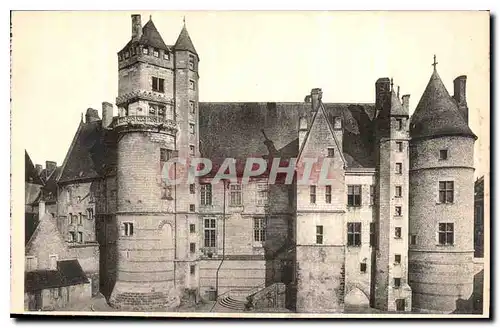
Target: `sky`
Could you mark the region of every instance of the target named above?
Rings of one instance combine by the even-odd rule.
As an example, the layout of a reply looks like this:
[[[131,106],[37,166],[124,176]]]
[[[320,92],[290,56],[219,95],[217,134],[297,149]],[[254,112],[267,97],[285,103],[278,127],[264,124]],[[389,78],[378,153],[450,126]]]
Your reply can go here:
[[[374,84],[379,77],[392,77],[401,94],[410,94],[410,113],[414,110],[431,76],[433,55],[437,56],[437,70],[449,92],[453,94],[453,78],[467,74],[467,97],[470,127],[479,136],[475,148],[476,177],[489,172],[489,105],[490,101],[489,48],[489,17],[487,12],[291,12],[124,12],[76,12],[13,12],[12,19],[12,79],[11,102],[13,151],[26,149],[35,163],[44,164],[47,159],[62,164],[83,113],[89,108],[101,109],[102,101],[115,102],[118,82],[117,53],[131,38],[131,14],[142,14],[142,24],[146,23],[151,16],[166,44],[174,44],[181,29],[185,16],[186,25],[200,58],[199,101],[300,102],[315,87],[323,88],[323,102],[374,103]]]

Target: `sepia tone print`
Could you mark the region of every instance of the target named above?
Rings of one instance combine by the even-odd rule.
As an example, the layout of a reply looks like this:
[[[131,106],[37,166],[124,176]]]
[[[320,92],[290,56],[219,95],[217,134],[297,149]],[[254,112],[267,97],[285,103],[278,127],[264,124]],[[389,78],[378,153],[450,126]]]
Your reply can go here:
[[[477,177],[475,156],[479,133],[470,123],[472,109],[468,106],[468,80],[465,71],[449,82],[440,78],[440,67],[447,64],[431,51],[425,62],[411,63],[428,73],[422,94],[403,94],[393,77],[356,76],[373,81],[372,102],[331,102],[324,99],[336,89],[314,85],[295,96],[297,102],[203,102],[200,96],[200,71],[204,54],[197,51],[195,38],[191,38],[186,22],[180,22],[177,39],[167,41],[155,24],[155,16],[121,13],[120,19],[129,20],[130,28],[121,32],[130,39],[107,58],[115,56],[119,90],[113,102],[103,101],[100,109],[88,108],[82,116],[62,163],[47,160],[44,167],[30,158],[29,148],[25,152],[24,311],[76,311],[82,313],[139,312],[231,315],[273,313],[277,316],[340,314],[396,315],[457,314],[484,315],[489,299],[484,274],[489,258],[485,227],[485,181],[489,180],[489,167]],[[410,110],[410,98],[416,98],[415,110]]]

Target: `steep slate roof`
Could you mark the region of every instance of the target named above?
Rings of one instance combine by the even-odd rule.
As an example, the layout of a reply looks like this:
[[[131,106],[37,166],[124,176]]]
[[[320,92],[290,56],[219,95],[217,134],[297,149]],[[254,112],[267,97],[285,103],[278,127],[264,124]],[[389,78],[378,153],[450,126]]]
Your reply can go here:
[[[444,85],[435,68],[427,86],[412,116],[410,126],[410,134],[412,138],[429,138],[441,136],[464,136],[477,138],[466,123],[455,102],[449,94]]]
[[[59,175],[61,171],[62,166],[58,166],[52,173],[49,177],[44,186],[42,189],[42,197],[45,202],[51,202],[56,201],[57,193],[57,178]]]
[[[43,185],[43,183],[35,168],[35,167],[29,155],[25,149],[25,182],[39,185]]]
[[[46,289],[62,287],[87,283],[89,282],[77,259],[71,260],[57,261],[57,270],[42,270],[27,272],[25,274],[25,290],[31,292]]]
[[[174,49],[177,50],[189,51],[197,55],[197,53],[190,37],[185,25],[184,25],[174,46]]]
[[[393,89],[391,92],[391,115],[402,115],[407,116],[410,114],[409,113],[405,111],[399,98],[394,91]]]
[[[149,45],[150,46],[166,50],[169,50],[167,46],[164,42],[160,34],[156,28],[151,18],[143,27],[142,30],[142,35],[139,41],[139,44]]]
[[[112,171],[116,163],[116,150],[114,142],[114,132],[102,128],[101,120],[86,123],[81,122],[76,133],[61,170],[58,182],[61,183],[78,180],[87,179],[92,179],[103,176]]]
[[[200,151],[202,156],[208,158],[217,163],[228,157],[244,160],[249,157],[261,157],[269,154],[269,148],[263,143],[266,139],[260,130],[263,130],[266,136],[283,157],[296,157],[299,151],[298,138],[298,123],[301,116],[306,118],[310,127],[312,116],[310,103],[199,103],[200,123]],[[334,117],[339,116],[343,118],[344,129],[343,148],[348,167],[374,167],[371,144],[373,137],[372,117],[374,110],[374,104],[356,104],[324,103],[325,110],[328,120],[333,123]]]

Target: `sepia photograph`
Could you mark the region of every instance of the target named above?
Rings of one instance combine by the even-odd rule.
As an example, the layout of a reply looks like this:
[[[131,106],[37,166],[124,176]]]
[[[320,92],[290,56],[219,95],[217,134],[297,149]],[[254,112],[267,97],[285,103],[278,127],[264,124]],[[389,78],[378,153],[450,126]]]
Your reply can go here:
[[[137,11],[11,11],[11,314],[106,316],[260,318],[490,318],[490,12],[480,11]]]

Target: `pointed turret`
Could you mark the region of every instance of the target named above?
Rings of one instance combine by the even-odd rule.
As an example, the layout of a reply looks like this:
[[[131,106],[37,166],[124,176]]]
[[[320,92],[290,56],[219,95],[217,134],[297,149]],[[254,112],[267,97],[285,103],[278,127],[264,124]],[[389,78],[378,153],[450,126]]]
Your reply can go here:
[[[167,46],[164,42],[161,36],[153,22],[151,16],[148,22],[146,23],[142,29],[142,35],[139,42],[140,44],[155,47],[161,49],[168,50]]]
[[[185,25],[185,23],[174,46],[175,51],[188,51],[198,56],[198,55]]]
[[[443,83],[435,67],[427,86],[419,102],[411,119],[410,128],[410,133],[412,138],[431,138],[441,136],[452,136],[456,135],[477,138],[467,124],[463,116],[460,112],[457,106],[456,101],[451,97]]]

